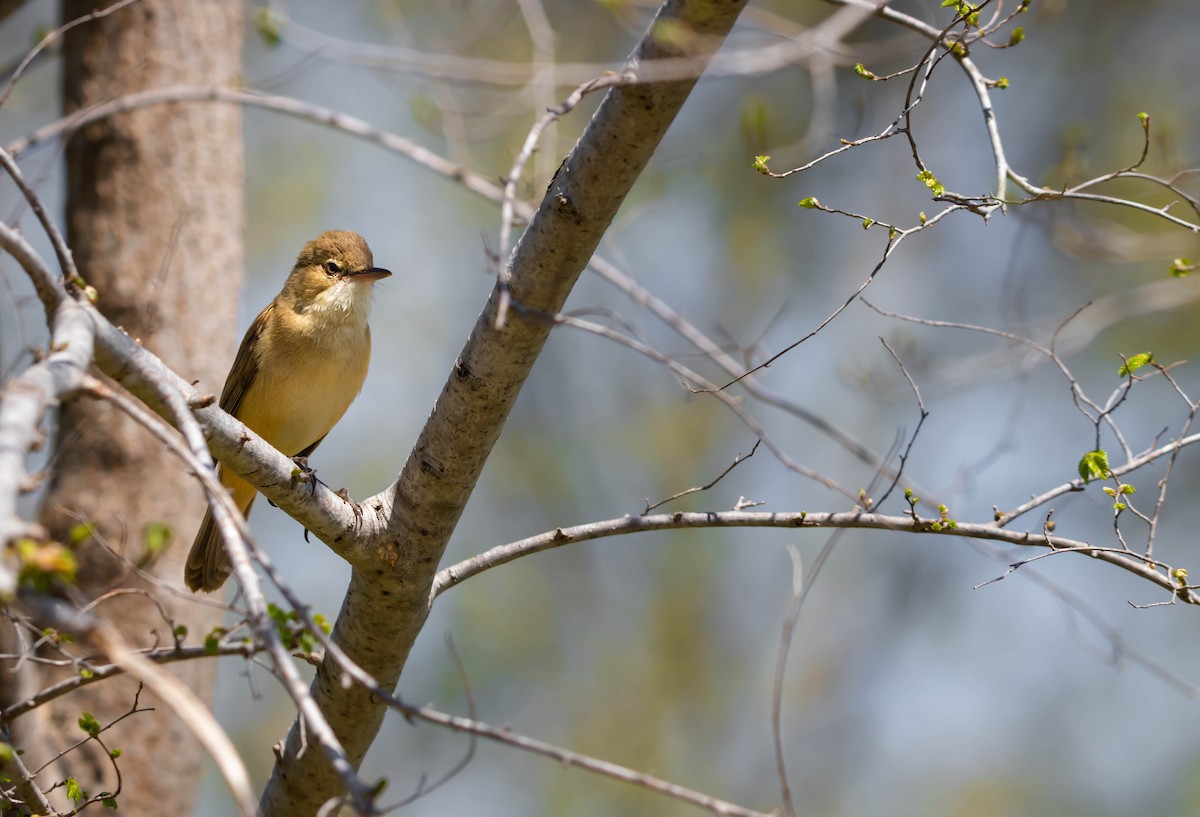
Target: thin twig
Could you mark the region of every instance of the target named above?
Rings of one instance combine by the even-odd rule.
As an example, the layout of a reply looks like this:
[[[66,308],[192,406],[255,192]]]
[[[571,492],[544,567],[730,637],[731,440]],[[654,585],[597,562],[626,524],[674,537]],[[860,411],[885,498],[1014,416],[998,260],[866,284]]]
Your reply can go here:
[[[531,127],[506,179],[501,204],[501,219],[498,250],[496,256],[499,265],[498,278],[501,284],[501,295],[494,322],[498,330],[504,327],[511,302],[509,287],[511,272],[508,258],[510,247],[517,185],[526,163],[533,154],[544,130],[560,118],[575,108],[586,95],[600,89],[621,85],[628,85],[636,77],[631,71],[619,74],[610,74],[594,78],[577,87],[562,104],[547,111]]]
[[[930,414],[924,403],[917,385],[894,349],[881,336],[880,340],[896,362],[902,374],[913,391],[919,410],[919,419],[903,453],[900,454],[900,463],[889,486],[876,503],[877,508],[884,504],[898,484],[906,466],[913,447],[924,423]]]
[[[46,48],[58,41],[66,32],[80,25],[109,15],[139,0],[120,0],[107,8],[100,8],[66,23],[47,33],[34,47],[29,50],[23,59],[19,62],[0,96],[0,108],[4,105],[11,95],[17,82],[33,59]]]
[[[0,728],[29,712],[76,689],[122,674],[125,670],[117,664],[95,664],[88,661],[87,674],[68,677],[0,711]],[[262,647],[251,643],[240,642],[216,645],[215,649],[205,646],[181,647],[162,647],[150,650],[139,650],[139,655],[151,662],[161,664],[223,656],[236,655],[248,658],[262,651]]]
[[[688,488],[651,505],[647,498],[643,514],[648,514],[653,510],[675,500],[691,494],[709,490],[713,487],[742,462],[752,457],[763,440],[759,439],[754,444],[749,453],[744,455],[740,453],[736,455],[730,465],[725,468],[721,473],[708,483],[702,486]]]
[[[763,442],[780,463],[793,472],[812,480],[851,499],[857,495],[835,480],[797,462],[782,449],[765,430],[756,418],[749,413],[738,399],[733,398],[701,375],[648,345],[602,325],[561,314],[551,315],[528,309],[515,301],[513,307],[533,317],[582,330],[616,342],[642,355],[663,365],[682,379],[686,388],[693,393],[712,394],[724,405]]]

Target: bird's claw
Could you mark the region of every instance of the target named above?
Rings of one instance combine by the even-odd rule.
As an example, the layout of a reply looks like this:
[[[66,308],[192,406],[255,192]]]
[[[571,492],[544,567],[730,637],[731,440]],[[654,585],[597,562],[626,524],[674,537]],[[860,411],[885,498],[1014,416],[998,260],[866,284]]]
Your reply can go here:
[[[310,493],[315,494],[317,484],[321,481],[316,476],[316,471],[309,466],[307,457],[303,456],[296,456],[291,458],[296,467],[292,474],[293,480],[297,480],[308,481],[310,485]]]
[[[361,524],[363,519],[363,513],[361,504],[354,500],[350,495],[348,488],[343,487],[334,493],[350,506],[357,523]]]

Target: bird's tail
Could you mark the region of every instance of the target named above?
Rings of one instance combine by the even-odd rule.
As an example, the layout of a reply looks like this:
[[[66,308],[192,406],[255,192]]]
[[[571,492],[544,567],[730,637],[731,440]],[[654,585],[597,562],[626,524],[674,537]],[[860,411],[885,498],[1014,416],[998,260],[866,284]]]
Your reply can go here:
[[[214,522],[211,509],[205,512],[204,518],[187,558],[184,577],[186,586],[194,592],[211,592],[220,588],[232,572],[232,565],[223,540]],[[238,502],[244,517],[248,515],[256,493],[252,488],[246,503]],[[235,500],[239,500],[239,491],[233,490]]]

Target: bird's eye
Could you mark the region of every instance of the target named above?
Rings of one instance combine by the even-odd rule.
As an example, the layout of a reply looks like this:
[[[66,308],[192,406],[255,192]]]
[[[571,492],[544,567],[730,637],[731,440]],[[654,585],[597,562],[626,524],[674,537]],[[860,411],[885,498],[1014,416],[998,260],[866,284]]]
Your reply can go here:
[[[336,275],[341,273],[341,265],[335,260],[331,259],[325,262],[325,270],[331,275]]]

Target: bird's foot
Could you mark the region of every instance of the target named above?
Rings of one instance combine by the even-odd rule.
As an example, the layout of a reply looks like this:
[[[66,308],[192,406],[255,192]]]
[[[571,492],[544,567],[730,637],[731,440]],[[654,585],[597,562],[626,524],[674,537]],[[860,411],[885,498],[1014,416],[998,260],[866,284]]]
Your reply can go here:
[[[350,495],[348,488],[343,487],[334,493],[350,506],[357,523],[361,524],[363,519],[363,513],[361,504],[354,500]]]
[[[291,474],[293,481],[307,481],[310,485],[311,493],[315,494],[317,483],[324,484],[316,477],[316,471],[309,466],[307,457],[303,456],[296,456],[291,458],[296,467]]]

